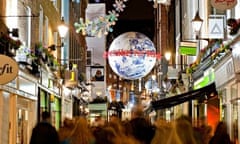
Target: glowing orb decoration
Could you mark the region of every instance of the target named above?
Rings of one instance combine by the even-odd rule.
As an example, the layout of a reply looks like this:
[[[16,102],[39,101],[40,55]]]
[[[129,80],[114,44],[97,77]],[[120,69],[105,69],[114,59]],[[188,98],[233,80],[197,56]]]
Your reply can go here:
[[[143,34],[138,32],[127,32],[120,35],[115,39],[113,41],[110,46],[108,53],[108,61],[110,66],[114,72],[122,78],[127,79],[133,80],[141,78],[145,76],[151,71],[155,64],[156,60],[156,50],[152,41],[147,37]]]

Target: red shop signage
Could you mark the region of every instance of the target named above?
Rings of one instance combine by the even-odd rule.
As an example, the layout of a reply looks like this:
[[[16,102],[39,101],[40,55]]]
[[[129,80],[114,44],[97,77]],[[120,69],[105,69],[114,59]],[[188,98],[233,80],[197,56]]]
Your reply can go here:
[[[215,8],[220,10],[224,10],[233,8],[237,3],[237,0],[211,0],[211,5]]]

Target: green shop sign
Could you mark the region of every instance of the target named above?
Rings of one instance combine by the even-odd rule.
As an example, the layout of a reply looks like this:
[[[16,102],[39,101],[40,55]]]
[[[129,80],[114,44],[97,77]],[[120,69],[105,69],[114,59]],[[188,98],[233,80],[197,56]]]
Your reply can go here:
[[[196,43],[194,42],[181,42],[180,45],[179,49],[179,53],[182,55],[185,55],[196,56],[197,50]]]
[[[194,84],[194,90],[202,88],[208,85],[213,82],[214,82],[215,78],[215,76],[213,72],[209,72],[211,73],[207,74],[200,79],[199,81]]]

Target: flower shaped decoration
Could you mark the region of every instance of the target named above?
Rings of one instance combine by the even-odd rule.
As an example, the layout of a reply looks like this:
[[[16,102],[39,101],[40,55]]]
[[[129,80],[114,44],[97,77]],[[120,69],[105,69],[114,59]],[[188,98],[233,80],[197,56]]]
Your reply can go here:
[[[125,6],[126,8],[125,2],[127,2],[127,0],[115,0],[115,2],[113,5],[114,9],[110,11],[108,11],[108,14],[104,16],[100,16],[90,21],[91,20],[85,20],[84,22],[83,18],[80,18],[79,22],[77,22],[74,24],[77,33],[81,33],[82,35],[93,36],[101,37],[103,35],[107,35],[108,33],[113,31],[113,30],[112,26],[116,24],[116,22],[118,19],[119,13],[124,11]]]
[[[115,3],[114,5],[113,3],[113,7],[117,10],[115,11],[122,12],[123,11],[126,6],[125,6],[124,2],[128,1],[126,0],[116,0]]]

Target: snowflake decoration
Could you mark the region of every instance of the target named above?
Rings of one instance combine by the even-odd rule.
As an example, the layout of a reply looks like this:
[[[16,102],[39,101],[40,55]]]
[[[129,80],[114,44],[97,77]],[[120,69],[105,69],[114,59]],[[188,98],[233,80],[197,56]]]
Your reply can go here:
[[[113,7],[117,10],[115,11],[122,12],[123,11],[126,6],[125,6],[124,2],[126,2],[126,0],[115,0],[115,4],[113,4]]]
[[[82,35],[93,36],[101,37],[103,34],[106,35],[110,32],[114,31],[113,30],[112,26],[115,25],[117,20],[118,20],[119,14],[119,13],[124,11],[124,8],[127,6],[123,3],[127,2],[127,0],[116,0],[113,6],[115,9],[108,12],[108,15],[104,16],[101,16],[92,20],[93,21],[88,20],[84,21],[81,17],[78,23],[77,21],[74,25],[77,33],[81,33]]]
[[[83,18],[80,18],[79,22],[77,22],[74,24],[77,33],[81,33],[82,35],[93,36],[101,37],[103,35],[107,35],[108,33],[113,31],[113,30],[112,26],[115,25],[117,20],[118,20],[119,14],[121,12],[123,12],[126,7],[125,2],[129,1],[127,0],[115,0],[115,2],[113,5],[114,9],[110,11],[108,11],[108,14],[104,16],[101,16],[90,21],[91,20],[85,20],[84,22]],[[161,4],[170,5],[170,0],[147,0],[149,1],[153,1],[155,5],[156,4]]]

